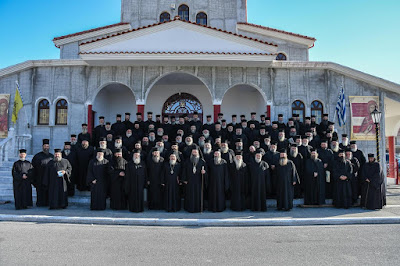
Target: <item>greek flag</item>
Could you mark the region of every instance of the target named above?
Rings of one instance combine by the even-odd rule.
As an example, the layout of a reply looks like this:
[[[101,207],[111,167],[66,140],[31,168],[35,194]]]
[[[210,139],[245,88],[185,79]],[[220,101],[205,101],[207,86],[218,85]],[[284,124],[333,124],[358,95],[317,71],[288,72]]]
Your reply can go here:
[[[339,93],[338,99],[336,107],[336,111],[339,127],[341,127],[345,125],[346,123],[346,101],[344,92],[344,88],[342,87]]]

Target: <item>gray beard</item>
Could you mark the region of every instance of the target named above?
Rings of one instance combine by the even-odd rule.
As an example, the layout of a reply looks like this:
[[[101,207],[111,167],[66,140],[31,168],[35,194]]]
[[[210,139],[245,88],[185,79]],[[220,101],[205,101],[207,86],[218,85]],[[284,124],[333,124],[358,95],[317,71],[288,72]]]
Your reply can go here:
[[[282,158],[279,160],[279,164],[282,166],[283,166],[287,165],[288,161],[288,159],[286,158]]]
[[[176,160],[170,160],[170,165],[173,166],[176,164]]]
[[[198,143],[200,147],[204,147],[205,142],[203,141],[199,141],[199,143]]]
[[[185,141],[185,144],[188,146],[190,146],[194,143],[191,141],[189,142]]]
[[[221,157],[214,157],[214,163],[216,164],[220,164],[221,162]]]
[[[333,147],[331,146],[332,151],[337,152],[339,151],[339,146]]]
[[[348,146],[348,141],[343,141],[342,144],[344,146]]]
[[[155,157],[154,155],[153,158],[153,162],[158,163],[160,160],[160,156]]]
[[[100,145],[101,150],[102,149],[106,149],[107,148],[107,144],[102,144],[104,145]]]
[[[318,159],[318,156],[311,156],[311,159],[315,161]]]
[[[280,136],[279,135],[278,140],[282,142],[283,140],[284,142],[285,138],[284,136]]]
[[[75,141],[71,141],[71,145],[76,145],[77,142]]]
[[[262,162],[261,161],[261,157],[259,160],[259,158],[255,158],[255,162],[258,163]]]
[[[291,149],[290,153],[292,157],[296,158],[298,154],[298,151],[292,151]]]
[[[115,143],[115,148],[121,148],[122,147],[122,143]]]
[[[103,160],[104,158],[104,156],[100,157],[96,156],[96,158],[99,162]]]
[[[140,160],[141,162],[140,158],[136,158],[138,159],[133,159],[134,163],[136,164],[140,164]]]
[[[196,157],[192,155],[191,154],[190,160],[192,163],[197,164],[199,161],[199,156],[196,156]]]
[[[89,131],[87,130],[82,130],[82,133],[85,134]]]
[[[71,151],[69,150],[64,150],[65,155],[69,156],[67,155],[69,155]]]
[[[223,153],[227,153],[229,150],[229,148],[227,147],[221,147],[221,152]]]
[[[351,150],[352,152],[356,152],[358,150],[353,148]]]
[[[149,137],[149,139],[152,143],[155,139],[155,137],[151,137],[153,136]]]
[[[164,150],[164,146],[160,147],[159,145],[158,149],[160,152],[161,154]]]
[[[61,158],[55,157],[54,156],[54,161],[58,162],[61,161]]]

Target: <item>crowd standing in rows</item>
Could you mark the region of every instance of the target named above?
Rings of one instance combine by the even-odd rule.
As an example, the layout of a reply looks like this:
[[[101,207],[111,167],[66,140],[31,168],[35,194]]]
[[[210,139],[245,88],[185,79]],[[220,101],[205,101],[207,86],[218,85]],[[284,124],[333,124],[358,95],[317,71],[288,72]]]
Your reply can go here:
[[[373,154],[369,154],[367,160],[355,141],[350,141],[348,135],[342,134],[340,142],[333,123],[328,120],[328,115],[324,114],[321,123],[317,125],[315,116],[305,118],[303,123],[296,114],[285,123],[283,115],[279,114],[276,122],[262,114],[257,121],[255,112],[247,121],[245,115],[233,115],[230,124],[223,118],[223,114],[218,114],[218,121],[214,123],[209,115],[203,125],[196,112],[190,117],[184,114],[178,118],[157,115],[155,122],[150,111],[145,122],[139,112],[135,122],[131,122],[130,114],[126,112],[124,122],[121,115],[117,115],[115,124],[105,123],[104,117],[99,117],[99,123],[90,135],[87,124],[82,124],[82,132],[71,136],[62,149],[56,149],[50,154],[49,139],[43,139],[42,151],[33,156],[32,164],[26,160],[26,150],[20,150],[19,159],[12,167],[15,203],[16,209],[23,209],[33,205],[31,183],[37,190],[37,207],[48,206],[52,209],[67,208],[69,197],[74,196],[76,188],[80,191],[91,191],[90,210],[104,210],[109,196],[111,209],[120,210],[128,209],[133,212],[144,212],[144,192],[147,188],[147,208],[154,210],[164,210],[174,212],[181,210],[181,203],[184,198],[184,209],[189,212],[200,212],[206,209],[213,212],[225,211],[227,201],[231,210],[238,211],[249,209],[253,211],[267,211],[266,198],[277,199],[277,210],[292,210],[294,198],[304,198],[304,205],[324,205],[326,199],[332,199],[336,208],[348,208],[356,204],[361,196],[360,206],[370,209],[380,209],[386,204],[384,178],[380,164],[375,159]]]

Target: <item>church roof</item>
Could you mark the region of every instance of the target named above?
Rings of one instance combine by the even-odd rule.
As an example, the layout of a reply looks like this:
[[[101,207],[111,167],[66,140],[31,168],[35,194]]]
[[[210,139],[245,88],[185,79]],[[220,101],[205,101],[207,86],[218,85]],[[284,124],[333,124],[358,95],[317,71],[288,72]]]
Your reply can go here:
[[[238,24],[251,26],[256,27],[262,29],[273,31],[285,34],[294,36],[311,40],[316,41],[316,39],[315,38],[304,35],[294,33],[277,29],[272,28],[256,24],[244,22],[238,22]]]
[[[157,23],[151,25],[145,26],[114,34],[104,37],[85,42],[84,42],[80,44],[81,46],[87,44],[99,41],[121,35],[154,27],[159,25],[171,23],[175,21],[181,21],[185,23],[191,24],[210,29],[235,36],[249,40],[276,47],[278,47],[279,46],[273,43],[242,35],[220,29],[206,25],[197,24],[197,23],[190,21],[181,20],[179,16],[178,16],[173,19],[173,20]]]
[[[75,33],[62,36],[53,38],[55,39],[52,40],[55,41],[71,37],[85,34],[101,30],[111,28],[118,26],[125,25],[129,25],[130,23],[125,22],[121,22],[119,23],[113,24],[101,27],[95,28],[88,30],[83,31]]]

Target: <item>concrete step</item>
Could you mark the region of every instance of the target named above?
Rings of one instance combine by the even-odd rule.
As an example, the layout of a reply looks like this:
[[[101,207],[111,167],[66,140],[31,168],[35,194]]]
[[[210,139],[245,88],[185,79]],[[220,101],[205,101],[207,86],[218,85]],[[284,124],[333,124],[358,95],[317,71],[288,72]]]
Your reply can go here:
[[[12,176],[12,170],[11,168],[8,170],[0,170],[0,177],[5,177]]]

